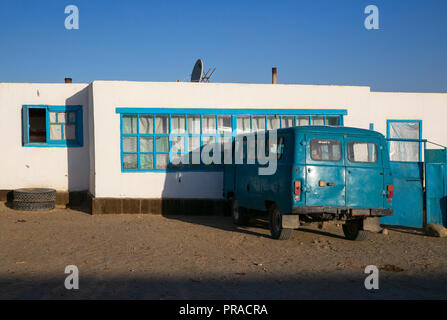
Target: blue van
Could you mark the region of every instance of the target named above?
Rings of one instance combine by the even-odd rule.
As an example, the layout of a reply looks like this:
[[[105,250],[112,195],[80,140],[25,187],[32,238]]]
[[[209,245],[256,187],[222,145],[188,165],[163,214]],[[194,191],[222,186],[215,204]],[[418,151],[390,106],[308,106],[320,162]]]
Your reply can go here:
[[[364,240],[368,236],[366,219],[392,215],[393,183],[387,143],[383,135],[375,131],[345,127],[315,126],[300,126],[276,130],[276,143],[269,141],[274,136],[271,131],[266,131],[263,135],[270,152],[276,152],[276,171],[270,175],[259,175],[259,168],[263,167],[256,158],[253,164],[249,164],[250,153],[247,149],[247,141],[260,135],[259,133],[251,133],[238,136],[244,144],[242,164],[235,164],[233,143],[233,164],[224,165],[224,197],[231,201],[231,212],[234,224],[245,225],[248,220],[249,212],[262,211],[269,213],[271,234],[274,239],[287,239],[291,237],[293,229],[299,228],[300,222],[314,222],[334,220],[344,221],[343,232],[348,240]]]

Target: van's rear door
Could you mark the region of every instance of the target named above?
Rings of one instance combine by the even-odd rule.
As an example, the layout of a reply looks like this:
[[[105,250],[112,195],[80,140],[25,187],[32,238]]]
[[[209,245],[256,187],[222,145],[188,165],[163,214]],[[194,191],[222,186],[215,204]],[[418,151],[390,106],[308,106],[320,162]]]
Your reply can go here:
[[[345,207],[345,158],[343,155],[343,136],[331,134],[306,134],[306,206]]]
[[[345,155],[346,171],[346,206],[352,208],[361,208],[365,209],[376,208],[383,208],[383,184],[384,174],[382,162],[382,150],[379,149],[381,145],[379,139],[374,137],[348,136],[345,140],[345,145],[346,151]]]

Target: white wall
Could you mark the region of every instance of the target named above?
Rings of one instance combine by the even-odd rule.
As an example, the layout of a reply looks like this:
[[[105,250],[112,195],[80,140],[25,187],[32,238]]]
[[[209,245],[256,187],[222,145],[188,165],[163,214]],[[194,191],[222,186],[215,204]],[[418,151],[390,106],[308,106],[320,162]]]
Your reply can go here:
[[[442,144],[447,145],[447,126],[443,123],[447,117],[447,94],[415,93],[393,93],[371,92],[368,87],[252,84],[184,83],[96,81],[91,84],[14,84],[0,83],[0,189],[12,189],[22,187],[49,187],[61,190],[88,190],[97,197],[172,198],[222,198],[222,172],[198,172],[170,173],[144,172],[122,173],[120,151],[120,116],[116,112],[116,107],[143,108],[201,108],[330,109],[346,109],[345,125],[367,129],[372,122],[376,130],[386,135],[386,119],[423,120],[423,138]],[[82,148],[35,148],[22,146],[22,135],[21,110],[23,104],[64,105],[83,105],[84,144]]]
[[[63,191],[88,190],[89,161],[88,148],[88,128],[87,124],[88,110],[88,105],[87,84],[36,84],[0,83],[0,189],[13,189],[23,187],[48,187]],[[83,105],[84,146],[80,148],[35,147],[22,147],[22,125],[21,114],[22,106],[27,104],[34,105]]]
[[[370,109],[368,113],[369,122],[374,123],[374,129],[386,135],[386,120],[422,120],[422,138],[447,146],[447,93],[394,93],[372,92],[370,100]],[[355,124],[361,121],[358,117],[353,117],[349,116],[349,121]],[[426,145],[429,148],[434,146]]]
[[[369,108],[369,87],[293,85],[196,83],[113,82],[95,81],[92,85],[94,97],[93,105],[95,158],[94,162],[95,182],[92,192],[96,197],[187,198],[222,198],[223,173],[187,172],[182,174],[181,182],[178,181],[176,173],[137,172],[121,173],[120,154],[120,116],[116,112],[116,107],[147,108],[243,108],[330,109],[340,109],[357,110],[353,113],[360,116]],[[369,122],[366,120],[359,123],[365,128],[369,127]]]

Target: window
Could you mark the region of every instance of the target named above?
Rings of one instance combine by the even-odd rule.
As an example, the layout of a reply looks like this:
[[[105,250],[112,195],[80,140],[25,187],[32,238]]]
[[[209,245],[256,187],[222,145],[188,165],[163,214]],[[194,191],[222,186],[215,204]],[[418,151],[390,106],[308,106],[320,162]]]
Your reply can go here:
[[[282,128],[286,128],[293,127],[295,124],[295,120],[293,116],[283,116],[282,119]]]
[[[301,117],[297,117],[297,126],[305,126],[309,125],[309,117],[307,116],[299,116]]]
[[[347,146],[348,152],[348,159],[350,162],[373,163],[377,163],[377,147],[375,143],[363,142],[348,142]]]
[[[176,113],[167,113],[165,109],[155,109],[143,108],[139,109],[127,108],[116,108],[121,118],[121,166],[123,172],[142,171],[193,170],[223,170],[223,162],[231,163],[234,146],[235,136],[239,134],[290,127],[297,125],[308,125],[311,117],[321,117],[324,121],[329,117],[337,118],[341,125],[344,110],[334,115],[332,109],[329,115],[314,116],[310,115],[301,115],[302,110],[288,110],[287,113],[280,109],[272,110],[267,110],[261,115],[258,109],[173,109]],[[70,121],[64,123],[64,118],[57,115],[52,115],[49,124],[56,127],[45,129],[48,131],[53,130],[53,135],[59,137],[59,134],[71,136],[70,129],[57,127],[71,125]],[[214,152],[221,152],[220,163],[205,164],[202,157],[203,150],[206,146],[210,151],[209,158],[215,158]],[[278,160],[281,156],[283,147],[279,143],[274,145],[272,152],[278,153]],[[225,158],[225,149],[227,149],[227,158]],[[65,122],[70,116],[66,114]],[[207,147],[214,146],[214,150]],[[321,110],[316,114],[322,114]]]
[[[389,144],[390,160],[395,161],[422,161],[422,121],[418,120],[387,120],[387,138],[390,139]]]
[[[312,116],[311,119],[311,124],[314,125],[324,125],[324,117],[322,116]]]
[[[23,145],[27,147],[37,146],[52,147],[79,147],[83,145],[82,118],[82,106],[23,106],[22,111],[22,127]]]
[[[341,161],[341,146],[340,141],[336,140],[316,139],[312,139],[310,143],[310,149],[311,159],[318,161]]]
[[[339,126],[340,124],[340,117],[338,116],[326,116],[326,125],[333,126]]]

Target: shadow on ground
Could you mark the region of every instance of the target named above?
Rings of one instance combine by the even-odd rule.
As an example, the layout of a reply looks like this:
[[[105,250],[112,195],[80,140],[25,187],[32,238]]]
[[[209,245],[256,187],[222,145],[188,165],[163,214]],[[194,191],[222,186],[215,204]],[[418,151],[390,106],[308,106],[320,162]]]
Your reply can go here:
[[[447,299],[445,288],[447,283],[447,275],[441,275],[431,278],[400,276],[394,274],[390,276],[384,275],[380,277],[380,290],[366,290],[364,286],[364,280],[366,276],[348,276],[344,277],[329,274],[323,277],[301,276],[294,278],[275,279],[259,277],[246,279],[243,275],[235,275],[220,279],[202,279],[193,275],[186,279],[176,279],[172,277],[160,278],[128,277],[124,278],[100,279],[89,277],[80,277],[79,290],[67,290],[64,286],[64,275],[58,278],[36,279],[30,279],[17,277],[0,279],[1,294],[0,299],[156,299],[200,299],[204,300],[213,299],[253,299],[257,300],[268,299]]]

